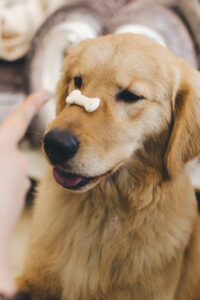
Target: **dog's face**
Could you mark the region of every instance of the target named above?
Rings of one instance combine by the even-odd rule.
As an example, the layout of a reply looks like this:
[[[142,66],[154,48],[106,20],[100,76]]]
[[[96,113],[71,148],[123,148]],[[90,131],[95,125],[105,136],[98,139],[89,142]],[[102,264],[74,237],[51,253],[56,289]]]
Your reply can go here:
[[[169,133],[172,125],[172,117],[176,112],[176,97],[180,104],[186,94],[191,93],[188,89],[188,84],[184,86],[185,74],[191,73],[190,77],[194,75],[190,67],[173,56],[168,50],[147,38],[141,36],[129,34],[122,35],[113,35],[85,41],[70,51],[64,63],[63,74],[58,87],[58,94],[57,117],[50,125],[44,139],[44,148],[53,168],[55,180],[64,187],[70,189],[78,191],[85,191],[97,184],[107,176],[110,176],[123,165],[131,163],[136,152],[143,147],[146,141],[155,137],[160,137],[164,131]],[[66,97],[75,89],[79,89],[83,95],[92,98],[100,98],[100,105],[94,112],[86,112],[84,107],[74,104],[66,104]],[[166,162],[167,168],[170,172],[171,156],[175,156],[171,150],[176,138],[171,136],[167,151]],[[174,127],[180,126],[173,123]],[[166,139],[163,143],[169,143]]]

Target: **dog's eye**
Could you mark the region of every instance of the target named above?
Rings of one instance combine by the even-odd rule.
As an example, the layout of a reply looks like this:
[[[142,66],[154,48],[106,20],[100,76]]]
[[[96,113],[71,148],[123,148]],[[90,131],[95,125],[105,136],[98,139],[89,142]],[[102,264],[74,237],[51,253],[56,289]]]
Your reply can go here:
[[[116,97],[118,101],[123,101],[129,103],[133,103],[139,100],[143,99],[143,97],[141,96],[136,95],[131,92],[127,89],[124,90],[119,93],[118,93]]]
[[[74,84],[77,88],[81,88],[82,84],[82,77],[74,77]]]

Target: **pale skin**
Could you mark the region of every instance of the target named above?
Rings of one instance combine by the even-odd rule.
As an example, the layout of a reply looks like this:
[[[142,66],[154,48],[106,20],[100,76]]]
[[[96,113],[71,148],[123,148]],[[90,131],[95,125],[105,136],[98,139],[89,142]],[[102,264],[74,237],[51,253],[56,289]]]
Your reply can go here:
[[[28,96],[25,100],[15,111],[10,114],[0,127],[0,267],[0,293],[4,294],[7,296],[12,296],[16,291],[16,286],[10,272],[10,269],[8,253],[8,245],[17,221],[23,210],[26,195],[30,187],[30,181],[27,174],[27,163],[25,158],[20,152],[17,145],[24,135],[33,117],[48,100],[51,95],[46,91],[41,91]]]

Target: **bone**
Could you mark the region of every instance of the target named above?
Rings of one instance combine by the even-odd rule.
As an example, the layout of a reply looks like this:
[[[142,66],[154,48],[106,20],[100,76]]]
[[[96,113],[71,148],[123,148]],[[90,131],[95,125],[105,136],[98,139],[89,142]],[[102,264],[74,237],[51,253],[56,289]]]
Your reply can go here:
[[[84,108],[87,112],[91,112],[96,111],[100,104],[100,99],[98,98],[90,98],[83,95],[82,95],[80,90],[75,90],[70,93],[66,99],[66,103],[71,104],[76,104],[76,105],[84,107]]]

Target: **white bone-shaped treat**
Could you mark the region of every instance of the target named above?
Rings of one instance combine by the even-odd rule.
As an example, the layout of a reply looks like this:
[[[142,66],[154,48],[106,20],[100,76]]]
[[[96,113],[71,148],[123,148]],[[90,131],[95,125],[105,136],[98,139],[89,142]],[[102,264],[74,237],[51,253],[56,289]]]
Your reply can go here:
[[[66,103],[71,104],[75,104],[84,107],[84,108],[87,112],[91,112],[96,111],[100,104],[100,99],[98,98],[90,98],[83,95],[82,95],[80,90],[73,90],[70,94],[66,99]]]

